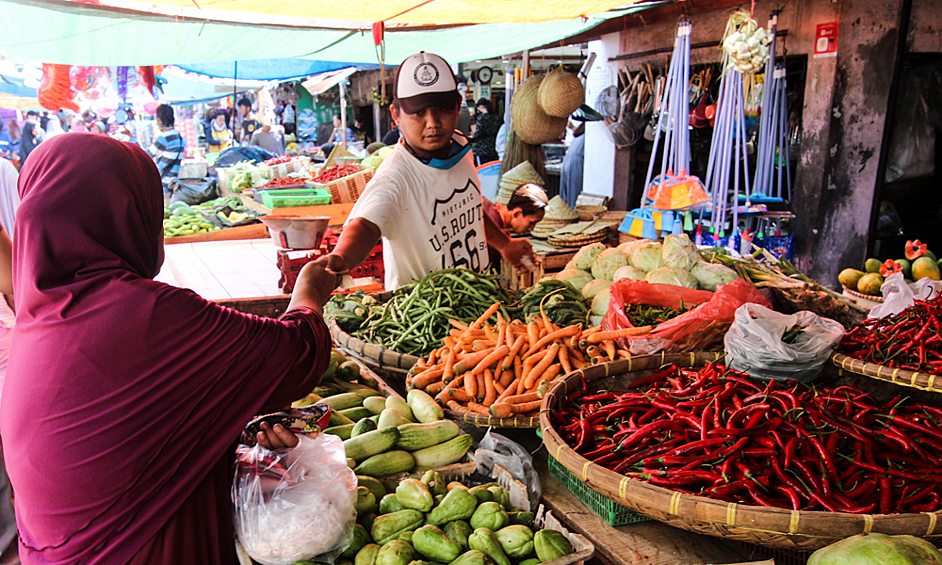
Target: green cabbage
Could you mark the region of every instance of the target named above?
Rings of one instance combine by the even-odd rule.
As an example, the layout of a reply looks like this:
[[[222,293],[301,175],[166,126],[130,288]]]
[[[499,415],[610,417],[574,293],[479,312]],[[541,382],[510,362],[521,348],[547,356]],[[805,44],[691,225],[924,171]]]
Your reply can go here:
[[[684,270],[670,267],[661,267],[648,273],[644,279],[650,283],[667,284],[695,289],[698,287],[697,281],[691,274]]]
[[[607,249],[601,252],[591,266],[591,271],[594,278],[612,281],[615,271],[622,267],[627,266],[627,260],[624,254],[620,251],[616,249]]]
[[[575,289],[581,292],[585,285],[589,283],[592,279],[592,275],[587,272],[576,269],[565,269],[557,274],[554,278],[558,281],[567,283]]]
[[[662,247],[660,243],[654,242],[647,242],[633,247],[630,259],[630,264],[648,273],[660,267],[666,266],[662,257]]]
[[[583,295],[587,299],[592,299],[600,292],[611,286],[612,282],[604,279],[595,279],[586,284],[582,290]]]
[[[592,265],[596,259],[607,248],[601,243],[594,243],[583,247],[578,251],[570,263],[574,268],[586,271],[590,270]]]
[[[699,255],[696,247],[686,234],[666,236],[662,246],[662,257],[666,266],[690,271],[699,261]]]
[[[608,310],[610,298],[610,287],[608,287],[596,294],[592,301],[591,308],[591,314],[598,316],[604,316]]]
[[[645,272],[634,266],[629,265],[620,268],[613,274],[613,281],[617,282],[622,279],[627,279],[636,281],[645,280]]]
[[[604,316],[598,316],[594,315],[589,317],[589,323],[591,327],[598,327],[602,325],[602,323]]]
[[[942,565],[942,554],[931,542],[909,535],[889,535],[877,533],[855,535],[813,552],[806,565]]]
[[[697,280],[700,287],[706,290],[715,291],[718,286],[731,282],[739,278],[737,272],[723,265],[704,262],[698,262],[690,272],[693,277]]]

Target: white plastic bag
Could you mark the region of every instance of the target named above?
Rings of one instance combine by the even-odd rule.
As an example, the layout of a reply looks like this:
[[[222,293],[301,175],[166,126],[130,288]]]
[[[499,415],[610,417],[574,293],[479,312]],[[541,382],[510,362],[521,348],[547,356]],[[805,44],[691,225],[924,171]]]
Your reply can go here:
[[[474,455],[478,471],[485,475],[489,474],[495,463],[507,469],[513,477],[526,485],[529,499],[531,503],[531,511],[535,509],[541,497],[541,484],[538,476],[532,465],[532,457],[522,446],[502,435],[494,433],[489,428]]]
[[[300,443],[294,448],[271,451],[259,445],[238,447],[236,470],[231,493],[234,506],[234,524],[238,539],[245,551],[255,560],[265,565],[290,565],[299,561],[316,558],[321,562],[332,562],[352,540],[356,517],[355,507],[357,482],[355,474],[347,465],[342,439],[333,435],[322,434],[313,439],[299,434]]]
[[[734,322],[725,336],[725,348],[728,365],[733,369],[745,372],[759,378],[808,382],[815,378],[844,334],[844,327],[834,320],[823,318],[809,311],[801,311],[791,315],[785,315],[753,303],[747,303],[736,309]],[[802,334],[795,343],[790,344],[782,341],[783,335],[796,325],[804,327]]]
[[[906,284],[903,273],[896,273],[888,277],[881,288],[884,302],[874,307],[869,314],[869,318],[881,318],[897,314],[915,303],[915,300],[926,300],[932,298],[942,291],[942,282],[933,280],[926,277],[911,284]]]

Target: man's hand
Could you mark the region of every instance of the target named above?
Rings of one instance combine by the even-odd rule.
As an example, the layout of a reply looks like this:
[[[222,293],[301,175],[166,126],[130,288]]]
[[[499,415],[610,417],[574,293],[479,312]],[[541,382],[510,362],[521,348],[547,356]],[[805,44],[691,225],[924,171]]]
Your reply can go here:
[[[531,244],[526,239],[509,239],[499,250],[503,258],[513,265],[519,274],[531,270],[524,264],[524,258],[529,257],[531,262],[536,263]]]
[[[294,306],[301,305],[310,307],[318,312],[322,311],[323,306],[330,300],[331,294],[337,287],[339,283],[339,278],[337,274],[328,268],[328,257],[323,257],[315,261],[307,263],[300,271],[293,293],[292,300],[289,309]]]

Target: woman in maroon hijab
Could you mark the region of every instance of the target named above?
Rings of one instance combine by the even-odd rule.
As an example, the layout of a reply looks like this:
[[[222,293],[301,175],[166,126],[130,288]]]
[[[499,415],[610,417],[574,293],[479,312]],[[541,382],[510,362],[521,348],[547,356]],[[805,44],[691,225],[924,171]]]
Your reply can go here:
[[[150,157],[138,146],[91,134],[77,133],[55,137],[37,148],[19,178],[21,201],[14,236],[14,284],[18,316],[0,414],[4,453],[15,495],[21,559],[24,564],[198,564],[234,563],[229,462],[234,442],[251,416],[277,409],[311,391],[329,360],[330,340],[319,309],[337,283],[337,276],[313,262],[303,269],[287,313],[277,320],[250,316],[210,303],[192,292],[153,281],[163,260],[161,179]]]

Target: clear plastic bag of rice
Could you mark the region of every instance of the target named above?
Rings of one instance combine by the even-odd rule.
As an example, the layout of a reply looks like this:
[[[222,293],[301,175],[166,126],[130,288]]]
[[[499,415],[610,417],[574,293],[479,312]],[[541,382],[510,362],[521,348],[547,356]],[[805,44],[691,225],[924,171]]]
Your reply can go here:
[[[238,447],[237,464],[231,492],[234,506],[234,524],[238,539],[247,554],[263,565],[290,565],[299,561],[315,559],[320,562],[332,562],[352,540],[356,516],[355,507],[357,480],[355,474],[347,465],[342,440],[337,436],[322,433],[314,439],[299,434],[300,443],[294,448],[268,450],[260,445]]]

